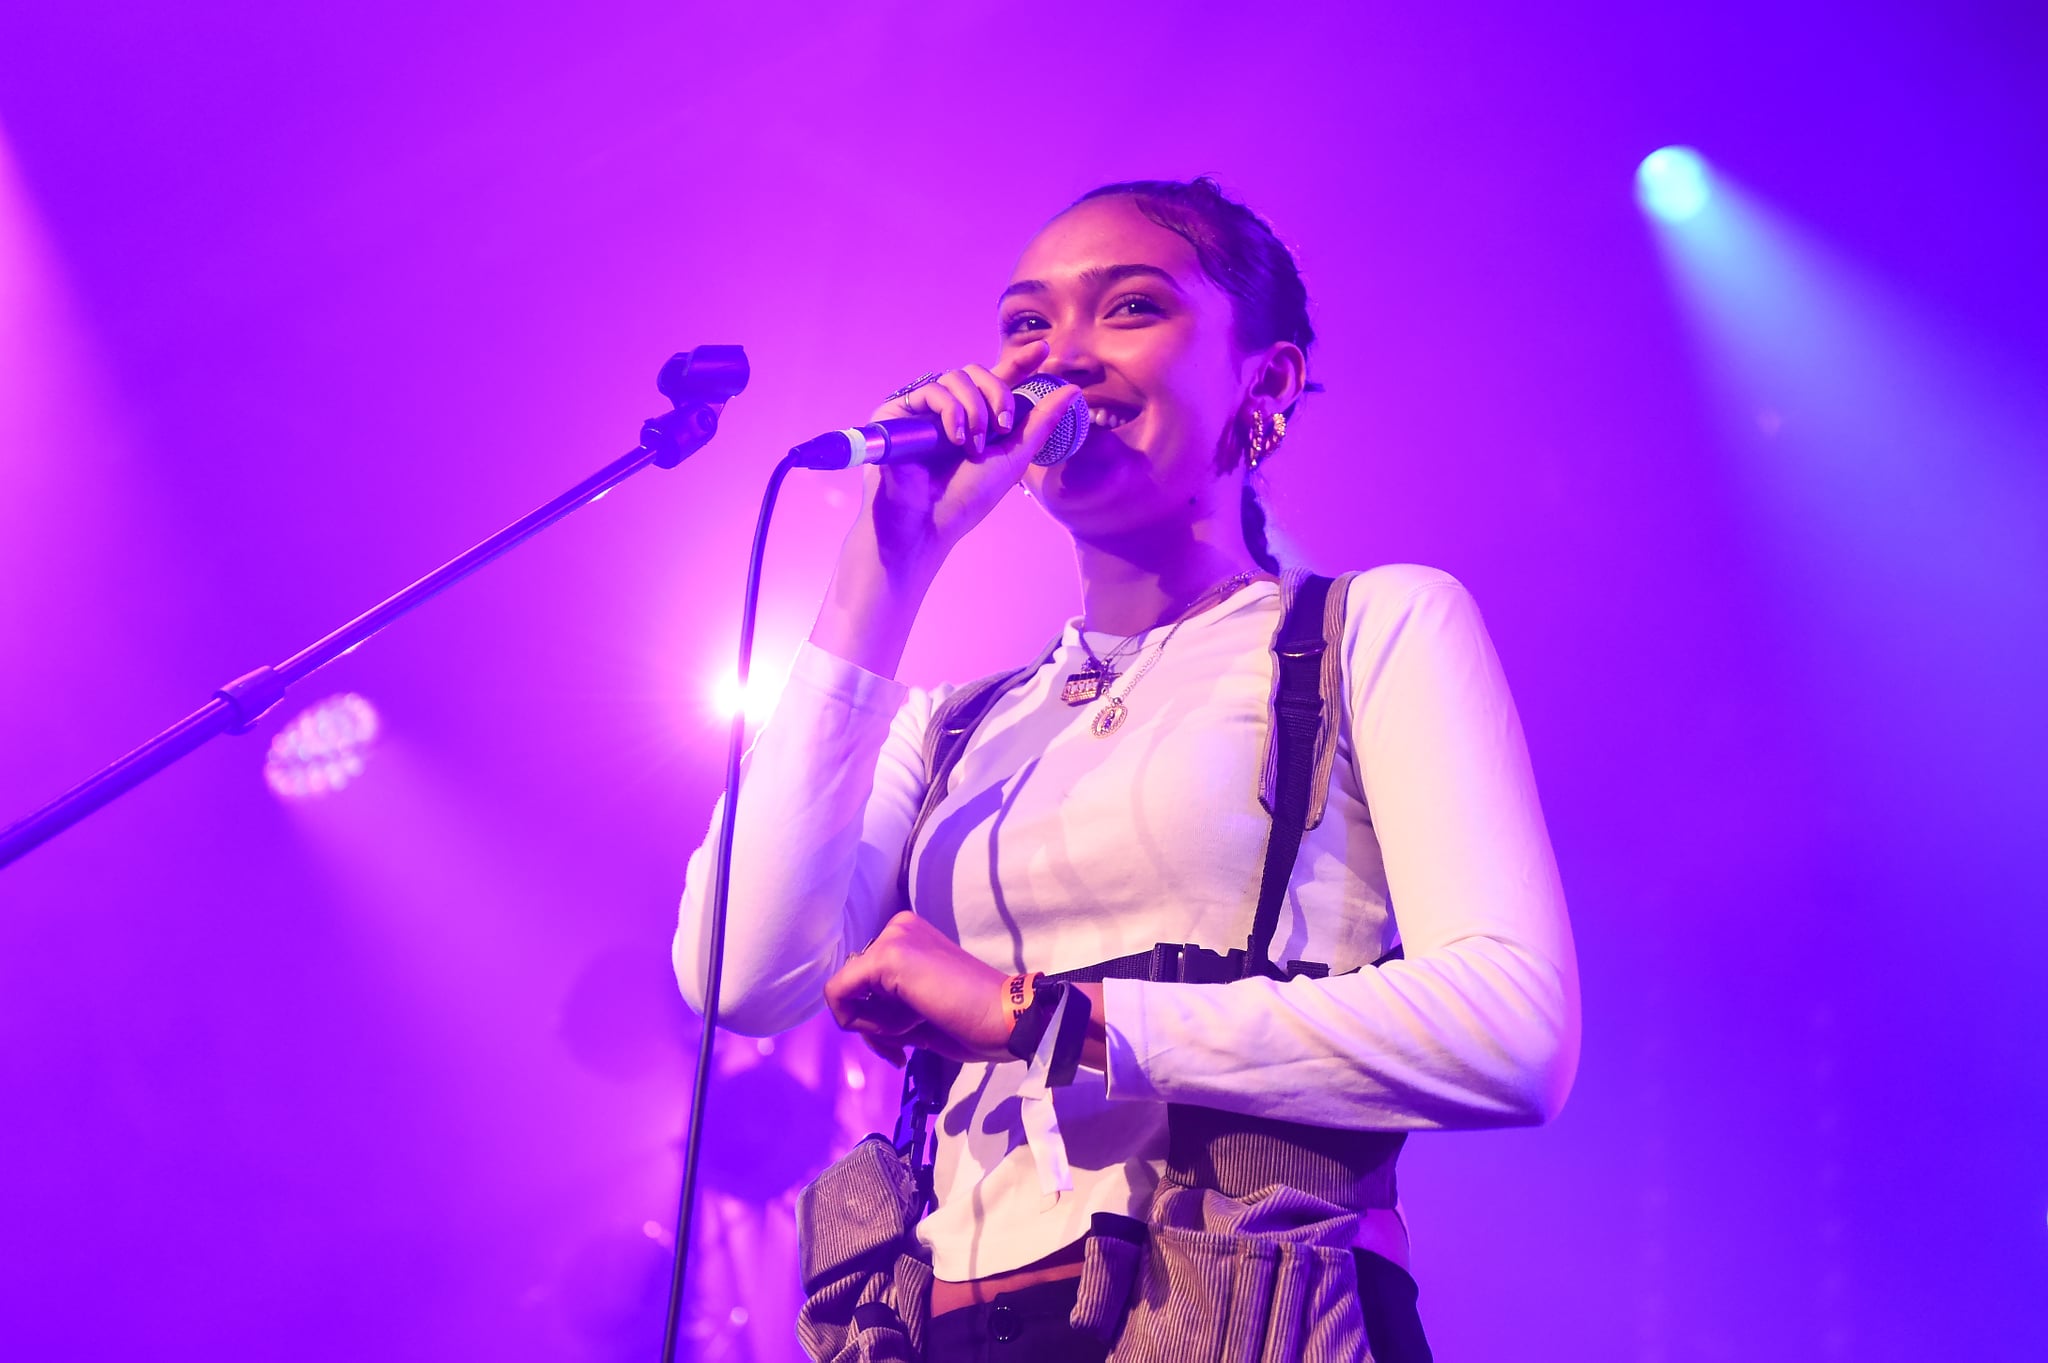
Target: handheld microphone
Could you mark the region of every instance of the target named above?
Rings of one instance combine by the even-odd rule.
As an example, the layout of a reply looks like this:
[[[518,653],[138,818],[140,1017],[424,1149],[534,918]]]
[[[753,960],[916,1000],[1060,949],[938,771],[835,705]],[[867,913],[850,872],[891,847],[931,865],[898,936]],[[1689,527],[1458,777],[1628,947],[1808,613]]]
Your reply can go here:
[[[938,417],[925,414],[877,421],[861,427],[829,432],[796,446],[790,452],[803,468],[823,470],[847,469],[863,465],[964,457],[966,451],[948,438]],[[1077,398],[1071,403],[1032,462],[1047,467],[1064,461],[1081,448],[1089,433],[1089,414],[1085,401]],[[1038,402],[1068,386],[1064,381],[1045,374],[1025,380],[1013,390],[1016,409],[1012,439]]]

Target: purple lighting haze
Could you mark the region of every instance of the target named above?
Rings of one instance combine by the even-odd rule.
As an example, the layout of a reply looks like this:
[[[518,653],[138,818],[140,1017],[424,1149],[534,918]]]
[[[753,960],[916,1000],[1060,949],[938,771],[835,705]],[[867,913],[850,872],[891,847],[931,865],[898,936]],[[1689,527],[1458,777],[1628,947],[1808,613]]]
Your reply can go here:
[[[2048,682],[2048,34],[2040,4],[1685,3],[1207,6],[1152,0],[1042,12],[942,3],[286,6],[249,0],[127,0],[122,5],[0,4],[0,824],[39,806],[263,661],[276,661],[616,456],[654,410],[660,362],[698,343],[744,343],[755,375],[701,455],[639,476],[348,655],[302,693],[374,696],[390,722],[361,779],[367,703],[287,724],[258,785],[265,730],[214,742],[0,874],[0,1336],[8,1358],[599,1363],[656,1358],[694,1032],[667,961],[685,863],[717,796],[747,537],[769,467],[795,441],[860,420],[912,375],[994,355],[996,299],[1025,240],[1078,193],[1114,179],[1215,173],[1300,253],[1317,334],[1310,395],[1261,482],[1286,560],[1323,571],[1414,561],[1452,571],[1479,600],[1520,708],[1579,943],[1586,1037],[1570,1105],[1541,1131],[1415,1136],[1400,1175],[1436,1357],[1527,1363],[2048,1359],[2047,915],[2039,911]],[[901,1076],[823,1021],[775,1041],[720,1038],[688,1337],[697,1362],[793,1363],[795,1188],[851,1138],[891,1126]],[[1078,607],[1071,544],[1021,495],[961,543],[929,592],[898,677],[928,688],[1028,661]],[[863,486],[855,474],[792,477],[768,548],[754,679],[780,678],[810,627]],[[1630,192],[1645,153],[1684,142],[1711,156],[1711,201],[1680,225],[1650,216]]]

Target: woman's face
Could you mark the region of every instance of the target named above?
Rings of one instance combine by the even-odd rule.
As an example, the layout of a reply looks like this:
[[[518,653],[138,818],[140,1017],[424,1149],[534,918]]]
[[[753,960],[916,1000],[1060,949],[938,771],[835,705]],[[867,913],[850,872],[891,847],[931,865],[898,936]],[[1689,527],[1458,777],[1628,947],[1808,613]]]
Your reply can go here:
[[[1176,233],[1147,219],[1127,197],[1087,201],[1056,218],[1026,247],[1000,303],[999,326],[1006,352],[1041,340],[1050,347],[1041,369],[1083,388],[1094,426],[1082,449],[1062,464],[1027,472],[1029,489],[1055,518],[1078,536],[1115,536],[1194,521],[1225,511],[1236,524],[1238,428],[1261,357],[1238,352],[1232,301],[1202,271],[1193,247]]]

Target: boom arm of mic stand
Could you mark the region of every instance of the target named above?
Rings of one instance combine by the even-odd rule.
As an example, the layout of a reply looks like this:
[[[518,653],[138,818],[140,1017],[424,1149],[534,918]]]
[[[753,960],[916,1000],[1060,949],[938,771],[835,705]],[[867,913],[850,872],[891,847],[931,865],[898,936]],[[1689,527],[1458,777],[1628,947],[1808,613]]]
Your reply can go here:
[[[405,614],[648,466],[673,468],[712,440],[725,401],[743,389],[749,376],[740,346],[705,346],[676,357],[662,372],[662,388],[676,404],[673,411],[643,423],[640,445],[581,482],[279,664],[262,667],[220,688],[200,709],[0,834],[0,868],[9,864],[225,731],[245,732],[286,696],[287,689],[356,647]]]

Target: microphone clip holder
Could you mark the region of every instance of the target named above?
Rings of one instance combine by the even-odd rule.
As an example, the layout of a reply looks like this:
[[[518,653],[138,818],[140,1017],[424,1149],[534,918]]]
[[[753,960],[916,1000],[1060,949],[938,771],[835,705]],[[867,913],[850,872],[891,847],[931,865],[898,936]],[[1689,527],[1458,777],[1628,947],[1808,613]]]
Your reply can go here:
[[[744,390],[750,378],[750,367],[742,346],[709,345],[674,355],[657,375],[657,387],[671,402],[674,410],[642,423],[640,448],[650,454],[653,465],[671,469],[709,442],[716,434],[718,418],[726,401]]]

